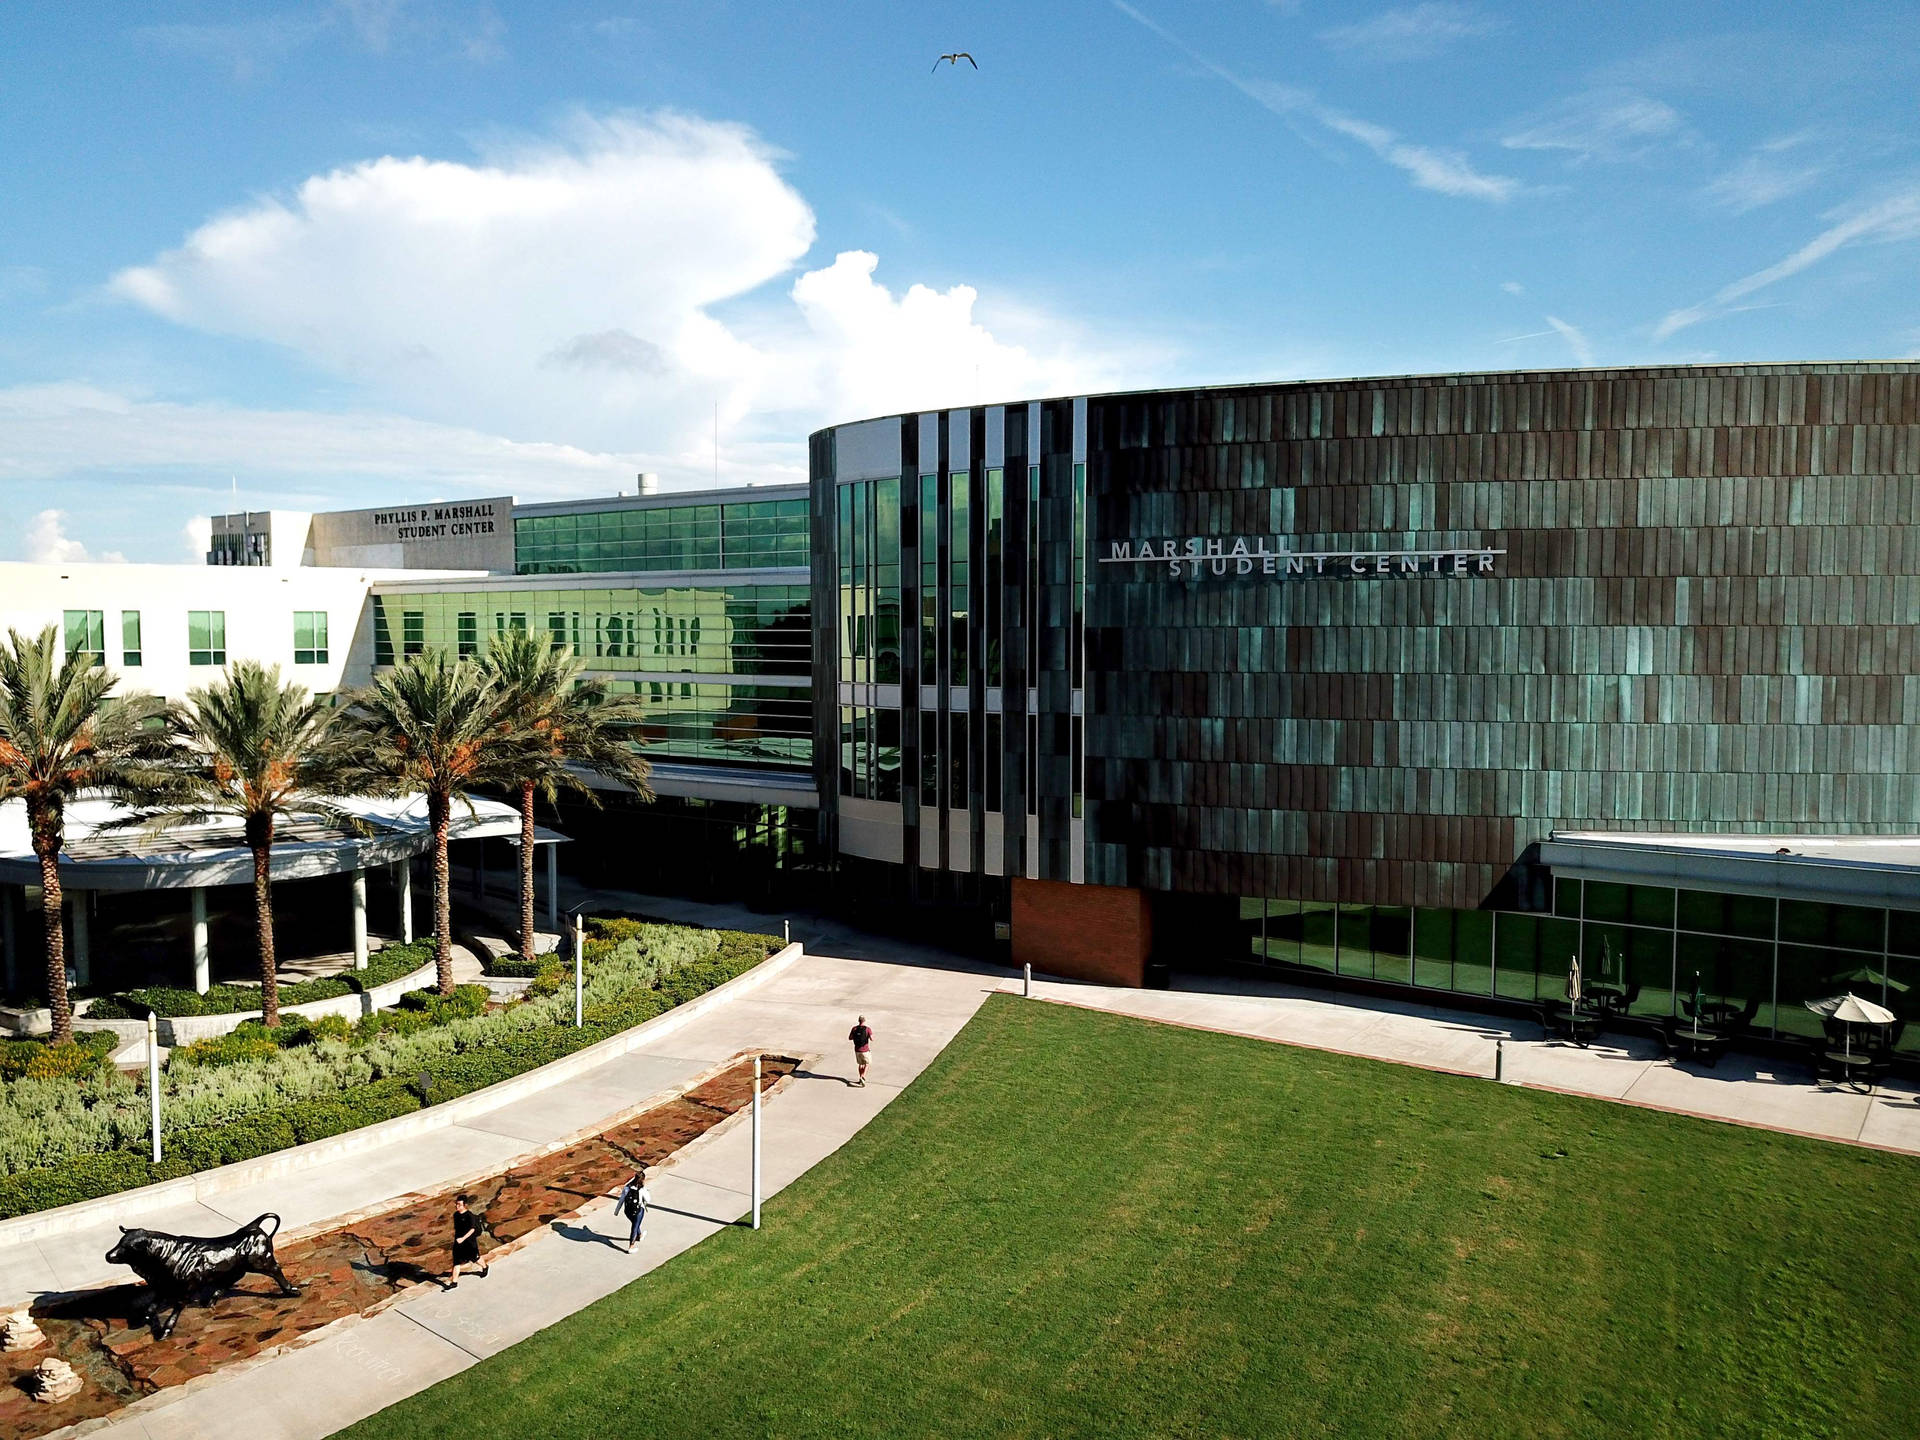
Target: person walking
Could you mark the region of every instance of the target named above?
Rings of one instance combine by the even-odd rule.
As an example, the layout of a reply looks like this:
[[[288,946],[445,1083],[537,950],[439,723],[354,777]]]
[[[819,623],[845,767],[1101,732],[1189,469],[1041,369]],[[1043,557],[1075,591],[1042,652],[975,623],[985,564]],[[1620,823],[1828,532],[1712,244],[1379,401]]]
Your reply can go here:
[[[863,1087],[866,1083],[866,1074],[870,1061],[870,1054],[873,1032],[866,1022],[864,1016],[858,1016],[856,1024],[848,1035],[853,1045],[858,1074],[857,1085]]]
[[[632,1254],[636,1243],[644,1238],[644,1227],[648,1210],[651,1204],[651,1196],[645,1182],[644,1170],[635,1172],[616,1200],[616,1210],[628,1218],[630,1230],[626,1253]]]
[[[470,1208],[472,1196],[462,1193],[455,1198],[453,1258],[447,1289],[457,1286],[462,1267],[471,1267],[479,1277],[486,1278],[490,1268],[479,1263],[479,1251],[480,1219]]]

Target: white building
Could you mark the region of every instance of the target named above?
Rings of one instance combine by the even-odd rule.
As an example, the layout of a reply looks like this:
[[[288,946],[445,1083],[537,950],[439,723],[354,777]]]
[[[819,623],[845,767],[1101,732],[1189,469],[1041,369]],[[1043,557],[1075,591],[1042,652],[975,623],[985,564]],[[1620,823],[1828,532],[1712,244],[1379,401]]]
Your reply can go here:
[[[419,571],[169,565],[0,563],[0,625],[30,637],[49,624],[59,628],[63,650],[88,650],[121,677],[121,690],[138,690],[177,699],[219,677],[229,661],[244,658],[279,665],[284,676],[319,694],[367,682],[372,672],[371,587],[379,581],[423,577]],[[453,579],[441,571],[424,574]]]

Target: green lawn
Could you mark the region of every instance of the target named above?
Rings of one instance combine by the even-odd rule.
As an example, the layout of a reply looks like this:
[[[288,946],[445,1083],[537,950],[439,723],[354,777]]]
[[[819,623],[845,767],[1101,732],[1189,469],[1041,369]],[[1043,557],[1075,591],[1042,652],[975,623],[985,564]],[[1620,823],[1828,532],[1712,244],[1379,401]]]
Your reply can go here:
[[[973,1435],[1504,1436],[1915,1436],[1920,1426],[1920,1248],[1915,1239],[1919,1160],[1008,998],[994,998],[933,1067],[847,1147],[769,1204],[764,1232],[724,1232],[583,1313],[347,1432],[352,1437],[597,1437]]]

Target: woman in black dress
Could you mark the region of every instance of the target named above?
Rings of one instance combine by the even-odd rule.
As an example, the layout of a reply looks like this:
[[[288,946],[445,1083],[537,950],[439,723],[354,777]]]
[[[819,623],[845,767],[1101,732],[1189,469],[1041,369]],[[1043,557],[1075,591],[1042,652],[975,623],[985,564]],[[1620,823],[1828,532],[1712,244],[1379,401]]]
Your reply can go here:
[[[453,1260],[448,1282],[448,1288],[456,1287],[462,1267],[471,1267],[483,1279],[488,1273],[488,1267],[479,1264],[479,1247],[480,1220],[470,1209],[471,1196],[463,1193],[455,1198]]]

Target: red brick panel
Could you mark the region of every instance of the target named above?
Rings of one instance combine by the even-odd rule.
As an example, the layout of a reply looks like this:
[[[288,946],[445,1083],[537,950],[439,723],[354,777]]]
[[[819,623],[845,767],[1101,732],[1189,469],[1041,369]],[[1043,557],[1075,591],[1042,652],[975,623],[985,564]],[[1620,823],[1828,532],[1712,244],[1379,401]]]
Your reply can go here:
[[[1014,964],[1030,963],[1035,971],[1099,983],[1142,987],[1145,967],[1152,945],[1152,921],[1147,896],[1138,889],[1039,881],[1016,877],[1012,883],[1012,940]]]

